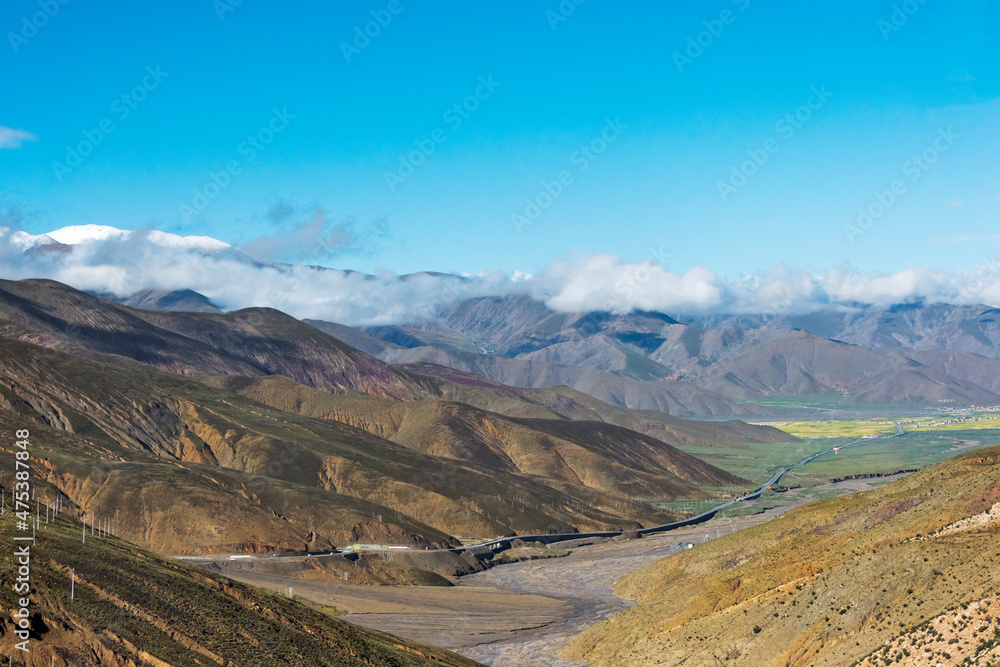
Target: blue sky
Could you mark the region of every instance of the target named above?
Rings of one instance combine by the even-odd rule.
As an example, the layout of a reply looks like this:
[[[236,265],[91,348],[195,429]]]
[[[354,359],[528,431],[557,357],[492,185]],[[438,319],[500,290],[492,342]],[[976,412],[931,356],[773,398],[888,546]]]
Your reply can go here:
[[[655,260],[680,273],[699,263],[723,275],[760,271],[779,263],[819,271],[843,262],[864,271],[896,271],[910,264],[960,270],[998,251],[1000,105],[1000,2],[764,1],[754,0],[699,2],[435,2],[267,3],[260,0],[105,4],[51,0],[50,17],[38,18],[48,1],[11,0],[1,8],[0,80],[5,96],[0,118],[0,211],[34,234],[77,223],[210,235],[235,244],[286,234],[321,210],[341,245],[325,250],[282,244],[283,257],[360,270],[477,272],[488,268],[537,272],[558,255],[613,252],[627,261]],[[81,142],[98,144],[74,167],[67,151]],[[385,23],[367,43],[354,37],[379,16]],[[858,209],[879,213],[858,228]],[[911,162],[927,150],[934,164]]]

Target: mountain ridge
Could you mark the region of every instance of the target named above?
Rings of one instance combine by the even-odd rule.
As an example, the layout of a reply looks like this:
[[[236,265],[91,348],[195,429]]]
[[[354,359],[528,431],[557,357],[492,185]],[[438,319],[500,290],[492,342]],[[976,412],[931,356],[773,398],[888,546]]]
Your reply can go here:
[[[674,516],[631,500],[635,497],[705,498],[705,487],[741,490],[747,483],[673,447],[743,446],[751,442],[786,442],[793,439],[779,430],[736,422],[689,422],[655,412],[642,413],[607,404],[567,388],[525,390],[447,368],[392,367],[276,310],[260,309],[224,314],[144,311],[110,303],[53,282],[0,283],[0,417],[47,431],[45,482],[81,511],[114,515],[124,537],[167,553],[271,552],[328,549],[364,539],[422,546],[455,544],[453,536],[632,528],[664,522]]]

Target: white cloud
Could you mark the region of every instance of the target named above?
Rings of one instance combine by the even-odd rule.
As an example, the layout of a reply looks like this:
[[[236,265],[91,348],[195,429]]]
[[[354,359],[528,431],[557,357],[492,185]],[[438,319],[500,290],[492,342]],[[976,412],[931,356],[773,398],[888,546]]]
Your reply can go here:
[[[186,238],[145,230],[122,235],[77,232],[71,252],[51,239],[0,228],[0,278],[51,278],[88,291],[109,291],[124,297],[145,288],[193,289],[229,310],[259,305],[277,308],[300,318],[315,318],[355,325],[393,324],[430,317],[443,305],[471,297],[527,294],[562,312],[600,310],[622,313],[637,309],[665,312],[669,314],[806,312],[826,308],[846,308],[862,305],[886,306],[915,301],[1000,305],[1000,261],[990,260],[959,274],[914,266],[892,274],[867,273],[837,266],[820,275],[780,265],[758,275],[727,279],[700,265],[680,275],[650,261],[630,264],[611,254],[559,257],[535,275],[491,270],[472,276],[418,274],[402,277],[388,271],[373,275],[313,268],[298,264],[262,263],[229,246],[201,238]],[[74,236],[62,229],[52,234],[59,239]]]
[[[35,141],[36,137],[31,133],[26,131],[0,126],[0,149],[13,149],[20,148],[25,141]]]

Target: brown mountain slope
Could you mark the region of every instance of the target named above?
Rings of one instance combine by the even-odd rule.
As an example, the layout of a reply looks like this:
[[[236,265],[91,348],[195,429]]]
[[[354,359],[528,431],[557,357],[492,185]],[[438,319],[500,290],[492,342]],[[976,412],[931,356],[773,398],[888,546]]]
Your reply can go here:
[[[921,664],[936,664],[945,657],[914,648],[931,621],[972,602],[993,598],[999,591],[995,576],[1000,549],[1000,447],[966,453],[869,492],[806,505],[758,527],[733,534],[669,557],[618,582],[617,593],[637,600],[639,604],[582,634],[573,644],[572,656],[593,661],[593,665],[722,664],[753,666],[851,665],[872,653],[888,657],[867,663],[882,666],[907,658],[894,642],[902,634],[914,640],[905,642],[906,651],[920,651]],[[999,623],[993,618],[980,618],[977,641],[992,639]]]
[[[739,445],[751,442],[785,442],[797,440],[792,436],[774,428],[751,425],[738,420],[716,421],[696,421],[675,417],[658,410],[634,410],[600,400],[582,391],[562,386],[537,389],[516,389],[476,375],[445,367],[429,364],[411,364],[411,368],[423,376],[433,376],[445,379],[448,383],[440,385],[438,395],[448,400],[457,400],[478,407],[514,417],[561,418],[577,420],[602,421],[648,434],[675,445],[681,443],[700,446]],[[476,388],[486,388],[490,391],[480,391]]]
[[[590,413],[598,409],[598,401],[563,390],[555,401],[543,393],[511,387],[492,380],[431,365],[391,366],[281,312],[269,309],[251,309],[225,314],[145,311],[107,302],[52,281],[27,280],[18,282],[0,281],[0,335],[95,358],[113,354],[174,372],[195,376],[226,375],[252,376],[282,375],[316,388],[335,393],[354,391],[400,399],[441,398],[460,401],[507,415],[544,417],[565,416],[584,400]],[[621,423],[626,412],[609,405],[598,410],[614,417],[595,416],[588,418]],[[711,412],[711,397],[690,398]],[[559,403],[559,411],[552,411],[553,403]]]
[[[174,372],[191,375],[235,374],[252,376],[280,374],[321,389],[339,392],[353,390],[405,399],[423,391],[417,381],[393,370],[382,362],[280,312],[269,309],[249,309],[226,314],[146,311],[107,302],[53,281],[27,280],[18,282],[0,281],[0,335],[82,355],[117,355]]]
[[[747,483],[659,440],[616,425],[596,422],[549,419],[511,418],[452,401],[393,402],[369,396],[334,396],[276,377],[251,381],[218,378],[212,381],[255,401],[282,410],[352,425],[426,454],[482,465],[492,470],[529,475],[537,479],[585,486],[596,490],[630,496],[690,497],[701,494],[697,486],[741,486]]]
[[[259,438],[253,459],[232,468],[177,458],[164,449],[156,453],[136,449],[131,438],[115,429],[97,413],[103,409],[94,401],[89,407],[89,419],[60,401],[44,405],[49,399],[38,393],[28,394],[18,387],[17,391],[43,412],[36,412],[16,394],[11,397],[15,410],[0,409],[0,426],[6,434],[25,427],[35,433],[36,487],[51,497],[60,495],[67,512],[111,518],[117,535],[163,553],[178,554],[323,550],[360,541],[391,541],[415,545],[452,543],[447,534],[394,512],[384,505],[362,499],[360,493],[342,493],[305,479],[298,483],[287,479],[300,476],[296,464],[306,457],[304,449]],[[42,424],[58,413],[65,419],[62,428],[49,428]],[[14,456],[9,441],[0,444],[4,456]],[[10,390],[4,386],[5,403]],[[384,514],[384,523],[374,518]]]
[[[648,525],[669,519],[669,515],[633,502],[613,484],[589,485],[576,478],[550,479],[490,465],[493,461],[458,460],[425,454],[341,422],[316,419],[277,410],[220,389],[135,364],[111,366],[8,340],[0,345],[0,419],[12,429],[19,423],[46,428],[46,481],[82,510],[114,516],[123,536],[146,546],[171,553],[324,549],[366,539],[414,544],[447,543],[449,534],[492,536],[503,533]],[[289,391],[361,403],[381,418],[408,404],[358,394],[336,397],[275,376],[268,381],[287,383]],[[653,471],[646,480],[653,487],[696,497],[703,494],[689,483]],[[591,468],[602,468],[611,462],[595,454]],[[225,382],[253,384],[253,379],[228,378]]]
[[[1000,361],[992,358],[983,357],[973,353],[942,349],[940,350],[921,350],[908,352],[907,356],[926,366],[930,367],[954,377],[960,377],[975,384],[995,393],[1000,393]]]
[[[632,379],[598,368],[552,363],[536,359],[492,357],[482,354],[452,351],[429,347],[387,349],[377,356],[389,362],[413,365],[427,363],[460,370],[491,378],[505,384],[520,387],[541,388],[565,385],[604,402],[637,410],[656,410],[675,416],[737,416],[742,414],[767,415],[771,410],[758,406],[746,406],[688,382],[665,380],[652,381]],[[343,334],[347,343],[355,337]]]
[[[568,390],[522,390],[453,370],[391,367],[277,311],[255,310],[225,315],[136,311],[43,280],[0,284],[0,329],[13,336],[93,358],[84,360],[10,341],[0,345],[0,381],[6,409],[89,442],[88,457],[157,464],[150,474],[157,480],[167,474],[160,464],[213,466],[230,472],[221,496],[248,482],[243,474],[272,480],[291,489],[274,496],[266,509],[290,526],[254,535],[247,520],[239,531],[189,537],[183,521],[157,514],[158,532],[129,535],[146,546],[158,539],[163,550],[297,549],[306,543],[322,548],[383,529],[361,522],[362,511],[384,516],[396,539],[415,544],[446,541],[449,535],[493,535],[511,532],[626,527],[662,522],[670,517],[629,500],[631,495],[703,497],[698,485],[733,485],[741,482],[642,434],[598,425],[577,428],[558,424],[569,419],[606,422],[631,427],[665,441],[674,438],[693,444],[787,441],[781,431],[739,424],[688,423],[653,413],[634,413]],[[298,396],[308,387],[292,382],[273,384],[278,398],[259,396],[256,404],[235,393],[218,391],[284,375],[303,380],[320,396],[338,400],[334,415],[304,412],[282,395]],[[310,499],[322,496],[342,510],[319,522],[305,516]],[[156,371],[150,365],[195,377],[225,372],[212,388],[195,380]],[[155,494],[134,499],[155,512]],[[463,456],[464,447],[476,447],[488,457]],[[294,495],[299,512],[279,510]],[[73,502],[96,503],[94,497],[77,494]],[[400,432],[399,415],[408,416],[408,431]],[[91,494],[104,487],[82,487]]]

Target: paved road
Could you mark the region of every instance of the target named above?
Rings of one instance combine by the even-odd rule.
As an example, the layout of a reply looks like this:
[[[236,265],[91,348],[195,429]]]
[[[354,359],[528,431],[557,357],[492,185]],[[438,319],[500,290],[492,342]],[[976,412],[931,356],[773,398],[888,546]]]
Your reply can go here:
[[[725,502],[700,514],[683,520],[636,530],[639,534],[644,535],[663,532],[707,521],[720,511],[738,503],[759,498],[763,492],[779,482],[786,473],[795,468],[801,467],[820,457],[864,442],[866,438],[859,438],[837,448],[833,448],[813,454],[794,464],[782,468],[775,472],[772,478],[751,493]],[[546,535],[527,535],[501,538],[475,545],[439,550],[457,552],[488,549],[498,546],[508,546],[512,540],[541,542],[547,544],[561,541],[594,537],[612,537],[623,535],[623,530],[589,533],[573,533]],[[903,433],[902,427],[897,423],[897,436]]]
[[[867,438],[859,438],[846,444],[810,455],[795,463],[780,469],[765,483],[751,493],[725,502],[695,516],[683,520],[636,530],[638,534],[645,535],[663,532],[708,521],[719,512],[738,503],[758,499],[762,493],[779,482],[782,477],[791,470],[804,466],[818,458],[867,441]],[[517,540],[547,544],[570,540],[599,537],[614,537],[622,535],[624,531],[602,531],[604,532],[524,535],[499,538],[474,545],[424,551],[423,553],[446,552],[460,553],[466,551],[479,552],[511,547],[511,542]],[[310,558],[337,554],[356,553],[348,549],[326,552],[290,555],[252,556],[252,559],[280,558],[285,559]],[[218,557],[190,557],[191,560],[222,560]],[[895,437],[904,433],[902,426],[896,422],[897,433],[889,437]],[[240,559],[249,559],[242,555]]]

